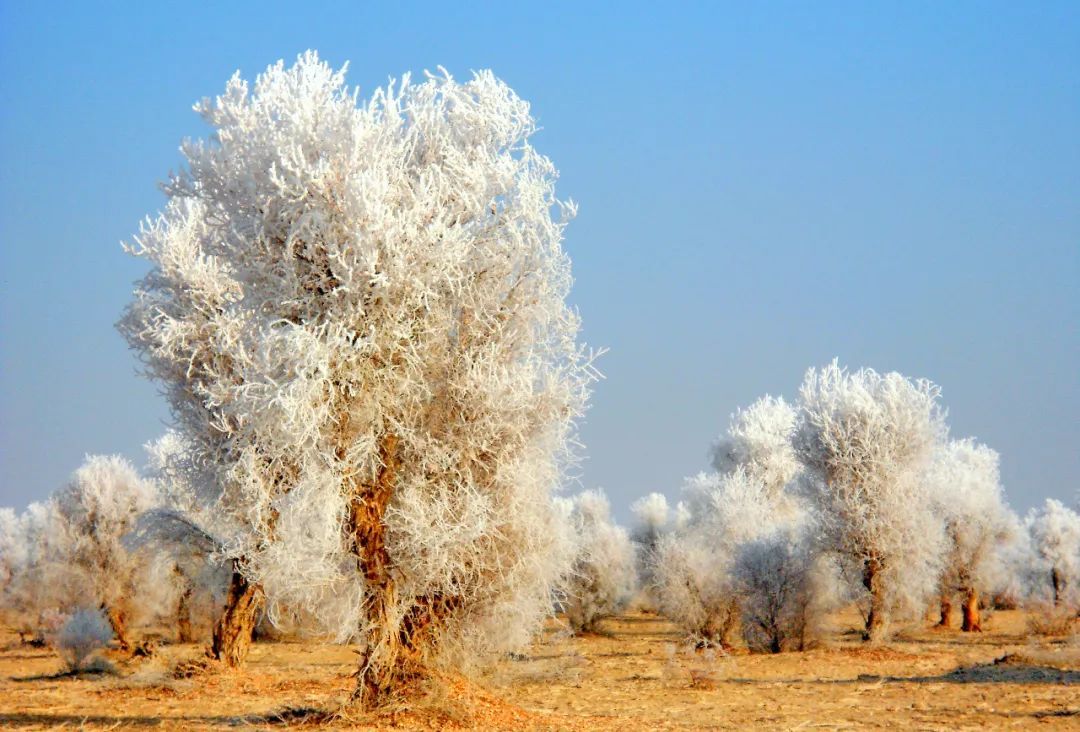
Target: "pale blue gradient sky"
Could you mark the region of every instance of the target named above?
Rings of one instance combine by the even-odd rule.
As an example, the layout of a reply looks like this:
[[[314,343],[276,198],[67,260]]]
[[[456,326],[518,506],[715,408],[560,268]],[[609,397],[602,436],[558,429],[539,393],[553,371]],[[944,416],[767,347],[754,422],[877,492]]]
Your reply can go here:
[[[351,60],[350,81],[366,90],[404,72],[444,65],[457,76],[489,66],[528,100],[544,129],[533,142],[562,169],[560,192],[582,205],[566,244],[575,264],[575,294],[590,344],[610,347],[583,436],[589,452],[581,480],[606,489],[624,519],[629,501],[654,489],[676,496],[683,477],[705,467],[707,446],[735,408],[766,392],[793,397],[805,368],[831,360],[931,378],[942,385],[955,436],[975,435],[1000,451],[1009,500],[1021,511],[1050,495],[1073,502],[1080,473],[1080,3],[825,3],[598,5],[437,3],[357,10],[352,3],[117,4],[81,8],[7,0],[0,9],[0,503],[20,507],[58,487],[88,452],[121,452],[141,462],[141,445],[162,432],[168,412],[112,327],[143,268],[118,246],[164,200],[154,185],[180,164],[180,138],[206,133],[189,107],[199,97],[217,94],[235,69],[250,77],[270,63],[314,47],[334,65]]]

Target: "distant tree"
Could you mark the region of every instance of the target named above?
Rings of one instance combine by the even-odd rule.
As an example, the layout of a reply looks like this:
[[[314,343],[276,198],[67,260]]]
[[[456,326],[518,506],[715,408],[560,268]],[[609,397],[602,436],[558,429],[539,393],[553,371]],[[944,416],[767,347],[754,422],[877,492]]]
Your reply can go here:
[[[123,540],[133,530],[140,515],[158,504],[153,485],[142,479],[130,463],[118,456],[90,456],[74,474],[72,480],[50,499],[55,507],[54,530],[59,538],[52,543],[50,560],[60,568],[77,574],[82,591],[71,595],[72,605],[96,605],[104,612],[121,647],[129,648],[128,624],[137,596],[147,597],[161,588],[140,585],[145,567]]]
[[[636,571],[634,559],[634,548],[625,529],[615,524],[611,519],[609,502],[602,491],[585,491],[572,498],[569,518],[575,535],[576,557],[567,583],[564,607],[571,626],[576,632],[596,630],[599,621],[620,612],[630,600],[636,587]]]
[[[731,647],[740,630],[739,603],[734,587],[732,563],[741,546],[776,528],[775,517],[765,486],[740,468],[729,475],[701,474],[689,480],[684,490],[688,499],[690,518],[685,527],[662,538],[657,548],[652,572],[655,595],[658,599],[660,612],[674,622],[702,645]]]
[[[981,631],[979,604],[981,595],[996,582],[1003,571],[1001,548],[1017,530],[1018,522],[1006,504],[1000,483],[997,452],[970,439],[947,442],[938,449],[928,475],[931,491],[945,524],[947,540],[946,554],[941,582],[941,602],[940,625],[948,626],[951,620],[952,599],[958,592],[962,597],[962,631]]]
[[[387,700],[432,666],[522,646],[549,611],[551,592],[568,567],[572,551],[558,542],[557,516],[549,497],[569,459],[575,420],[583,413],[593,372],[578,340],[579,320],[565,302],[571,282],[570,264],[560,245],[565,220],[551,214],[575,210],[554,197],[555,167],[527,142],[535,129],[527,104],[486,70],[461,84],[444,74],[381,89],[362,105],[338,73],[307,52],[293,67],[271,66],[251,87],[236,76],[221,97],[198,106],[214,133],[213,141],[185,144],[188,169],[164,186],[169,199],[164,215],[144,226],[132,250],[152,263],[120,327],[169,398],[176,428],[191,445],[191,465],[214,476],[198,482],[201,500],[236,528],[223,542],[235,563],[217,654],[233,664],[242,660],[261,593],[271,620],[284,608],[309,607],[320,627],[340,639],[357,637],[363,646],[354,701],[366,707]]]
[[[96,607],[107,617],[122,648],[129,647],[128,629],[132,619],[150,620],[170,595],[171,585],[156,578],[156,567],[132,550],[126,540],[141,514],[156,505],[157,496],[153,485],[143,480],[128,462],[119,456],[89,456],[68,483],[45,501],[32,504],[20,517],[11,512],[0,512],[0,563],[5,579],[0,592],[0,603],[24,634],[43,642],[56,625],[81,608]]]
[[[737,546],[732,563],[733,591],[738,600],[744,641],[752,651],[780,652],[805,650],[818,633],[821,618],[834,602],[836,578],[829,570],[833,567],[818,553],[812,525],[795,526],[790,524]]]
[[[791,443],[797,412],[781,398],[765,397],[732,415],[727,432],[718,438],[710,451],[715,473],[703,473],[686,483],[686,503],[690,517],[683,528],[666,537],[655,555],[654,590],[660,598],[660,610],[702,643],[732,646],[739,632],[752,650],[778,651],[803,646],[813,599],[818,594],[811,581],[818,553],[810,536],[812,519],[788,486],[801,470]],[[785,564],[780,573],[774,571],[778,562]]]
[[[1036,562],[1036,575],[1042,579],[1035,582],[1034,592],[1036,596],[1047,594],[1055,607],[1068,607],[1080,603],[1080,515],[1055,499],[1047,499],[1041,509],[1031,511],[1025,520]]]
[[[740,468],[763,484],[771,497],[780,500],[787,485],[794,479],[801,469],[791,441],[797,418],[797,411],[782,398],[775,398],[767,395],[755,401],[747,410],[739,409],[732,415],[727,432],[719,437],[714,444],[711,452],[713,466],[720,475],[729,474]]]
[[[865,637],[874,641],[886,636],[888,618],[921,612],[937,585],[945,548],[943,523],[935,511],[932,491],[923,474],[947,432],[943,414],[938,405],[939,388],[925,380],[912,381],[896,373],[881,375],[867,368],[850,373],[834,362],[827,367],[808,371],[800,392],[799,422],[794,435],[795,450],[806,470],[801,486],[821,520],[826,547],[859,572],[867,595]]]
[[[167,581],[176,587],[176,603],[173,615],[177,625],[177,639],[181,642],[193,642],[196,636],[195,628],[207,625],[213,628],[220,616],[230,578],[231,562],[223,537],[230,536],[230,528],[219,515],[198,500],[199,490],[190,480],[201,477],[209,479],[192,465],[189,446],[179,434],[170,431],[145,446],[148,456],[147,479],[154,483],[161,505],[142,514],[128,541],[130,545],[157,562],[168,575]],[[222,629],[218,628],[213,638],[218,638]]]

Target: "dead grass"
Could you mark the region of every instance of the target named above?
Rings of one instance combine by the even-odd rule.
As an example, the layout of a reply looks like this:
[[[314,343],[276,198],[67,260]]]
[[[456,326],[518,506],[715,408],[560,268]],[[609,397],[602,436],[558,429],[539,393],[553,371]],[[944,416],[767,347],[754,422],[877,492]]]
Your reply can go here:
[[[1004,727],[1077,729],[1080,718],[1080,644],[1059,638],[1026,638],[1027,617],[1021,611],[998,611],[991,629],[981,634],[934,631],[930,625],[905,630],[895,642],[869,648],[847,633],[859,620],[852,612],[832,617],[825,648],[779,655],[713,654],[689,648],[671,625],[653,615],[636,614],[606,621],[604,636],[570,637],[553,624],[545,638],[526,654],[505,658],[476,682],[449,676],[416,692],[406,705],[380,715],[336,714],[351,688],[355,655],[349,647],[287,643],[256,643],[247,669],[230,673],[204,661],[201,646],[162,644],[151,657],[133,659],[111,654],[115,675],[61,677],[62,664],[52,652],[11,643],[0,654],[0,727],[27,730],[58,728],[115,729],[149,728],[170,730],[310,728],[435,730],[442,729],[522,730],[783,729],[818,727],[830,729],[995,729]]]

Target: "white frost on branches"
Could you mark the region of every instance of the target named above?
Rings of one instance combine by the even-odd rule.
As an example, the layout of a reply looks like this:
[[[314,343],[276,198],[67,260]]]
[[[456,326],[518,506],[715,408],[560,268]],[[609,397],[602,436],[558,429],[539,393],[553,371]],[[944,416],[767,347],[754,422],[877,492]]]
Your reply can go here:
[[[626,530],[612,521],[609,502],[602,491],[584,491],[571,499],[568,519],[573,529],[576,547],[576,558],[567,582],[563,605],[570,625],[576,631],[594,631],[600,620],[616,614],[626,607],[636,588],[636,575],[634,547]]]
[[[925,473],[936,448],[948,435],[943,413],[938,404],[939,388],[926,380],[913,381],[895,372],[882,375],[870,369],[848,372],[833,361],[828,367],[809,370],[800,391],[800,415],[794,438],[795,451],[806,468],[802,490],[821,518],[826,545],[860,575],[868,596],[867,633],[874,639],[887,634],[888,620],[919,615],[937,586],[945,547],[944,532]]]
[[[702,473],[688,480],[684,488],[691,519],[682,530],[664,536],[657,547],[652,574],[655,594],[661,612],[700,643],[729,645],[738,629],[738,602],[733,583],[732,564],[739,549],[743,544],[761,537],[775,527],[775,514],[766,486],[740,467],[728,475]]]
[[[1025,519],[1035,562],[1034,571],[1033,594],[1036,599],[1052,603],[1057,606],[1072,607],[1080,606],[1080,514],[1054,499],[1048,499],[1039,510],[1032,510]]]
[[[438,602],[449,612],[438,620],[438,655],[466,655],[521,646],[537,629],[570,556],[556,545],[558,517],[549,498],[569,460],[575,421],[583,412],[594,373],[578,340],[579,318],[564,302],[571,284],[570,263],[559,242],[573,206],[554,197],[555,167],[528,144],[535,127],[527,104],[487,70],[459,83],[444,72],[415,84],[408,76],[362,101],[337,72],[309,52],[288,69],[279,61],[250,85],[235,75],[222,96],[196,106],[215,133],[211,141],[184,144],[188,168],[165,186],[169,201],[161,217],[145,223],[131,250],[152,264],[120,326],[168,397],[177,429],[190,447],[190,468],[214,479],[193,481],[201,501],[235,529],[224,540],[225,550],[265,592],[271,617],[288,606],[312,608],[321,627],[339,638],[366,637],[376,646],[388,641],[419,603]],[[382,515],[392,596],[357,567],[377,560],[354,543],[350,512],[383,483],[390,483],[390,499]],[[386,607],[386,623],[371,622],[375,606]]]
[[[754,402],[747,410],[739,409],[731,417],[729,428],[713,445],[711,455],[713,466],[719,474],[728,474],[741,467],[752,477],[763,483],[771,495],[779,497],[784,489],[796,476],[800,469],[791,441],[797,417],[797,411],[781,398],[775,398],[767,395]]]
[[[938,448],[927,477],[939,513],[945,520],[947,544],[941,590],[948,594],[973,590],[981,594],[1005,583],[1003,575],[1008,571],[1003,562],[1002,550],[1018,528],[1015,516],[1007,506],[1000,482],[998,452],[969,438],[949,442]]]

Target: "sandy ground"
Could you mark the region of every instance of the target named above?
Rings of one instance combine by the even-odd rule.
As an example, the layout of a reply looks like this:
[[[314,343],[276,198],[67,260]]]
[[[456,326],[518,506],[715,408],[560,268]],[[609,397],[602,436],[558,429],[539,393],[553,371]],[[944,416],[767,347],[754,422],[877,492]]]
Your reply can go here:
[[[570,637],[553,625],[527,656],[505,660],[473,682],[447,680],[418,710],[377,718],[339,718],[333,726],[345,728],[571,730],[809,729],[1080,729],[1080,643],[1075,639],[1027,639],[1021,612],[997,612],[982,635],[919,628],[900,633],[894,641],[871,649],[859,641],[853,612],[834,617],[821,650],[777,655],[705,655],[681,646],[679,635],[669,623],[650,615],[632,614],[607,621],[603,635]],[[63,665],[51,651],[20,645],[11,632],[0,638],[0,728],[119,729],[137,727],[169,729],[281,728],[299,723],[305,709],[337,709],[351,685],[356,654],[348,647],[283,642],[255,644],[248,669],[235,673],[212,671],[178,679],[177,666],[200,657],[202,648],[192,645],[162,645],[150,659],[127,659],[110,652],[113,673],[75,677],[57,675]]]

